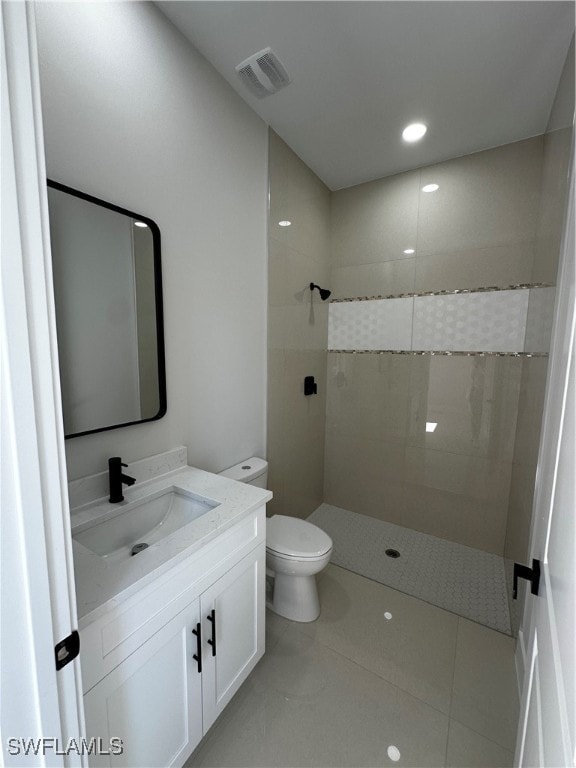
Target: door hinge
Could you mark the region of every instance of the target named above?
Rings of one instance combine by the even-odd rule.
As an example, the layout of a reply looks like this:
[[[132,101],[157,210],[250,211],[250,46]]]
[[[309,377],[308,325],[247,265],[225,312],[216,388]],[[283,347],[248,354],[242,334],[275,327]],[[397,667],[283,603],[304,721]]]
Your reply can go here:
[[[531,584],[531,593],[538,596],[540,577],[540,561],[537,559],[532,559],[532,568],[518,563],[514,563],[513,578],[513,599],[517,599],[518,585],[518,579],[521,578],[528,580]]]
[[[56,670],[59,670],[73,660],[79,655],[80,645],[80,637],[78,631],[74,630],[70,635],[55,645],[55,652]]]

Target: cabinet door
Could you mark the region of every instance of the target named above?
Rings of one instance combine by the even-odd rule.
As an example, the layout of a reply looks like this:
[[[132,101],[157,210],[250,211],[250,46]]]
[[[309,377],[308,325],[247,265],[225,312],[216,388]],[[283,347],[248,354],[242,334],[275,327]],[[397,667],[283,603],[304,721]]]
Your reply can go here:
[[[88,738],[100,738],[105,749],[113,736],[123,741],[123,755],[92,755],[89,759],[89,766],[118,766],[136,768],[165,768],[182,765],[202,737],[202,709],[201,676],[193,656],[197,652],[196,639],[192,632],[199,620],[199,604],[196,600],[190,607],[177,616],[139,648],[84,696],[87,731]]]
[[[265,545],[260,545],[201,595],[200,600],[203,636],[203,710],[204,734],[208,730],[264,653],[265,606],[264,601],[265,573]],[[211,642],[215,636],[215,649]]]

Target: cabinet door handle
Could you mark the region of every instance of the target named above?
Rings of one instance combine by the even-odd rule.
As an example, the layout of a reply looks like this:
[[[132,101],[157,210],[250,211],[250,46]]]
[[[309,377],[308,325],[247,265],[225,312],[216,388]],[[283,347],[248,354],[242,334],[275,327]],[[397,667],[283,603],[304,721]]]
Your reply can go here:
[[[198,673],[202,673],[202,651],[201,644],[202,646],[201,633],[201,626],[200,622],[198,622],[195,629],[192,630],[192,634],[196,636],[197,642],[197,652],[193,655],[193,659],[197,661],[198,669]]]
[[[207,616],[207,620],[211,622],[212,626],[212,635],[211,639],[208,639],[207,642],[212,648],[212,656],[215,657],[216,655],[216,622],[215,609],[212,609],[211,613]]]

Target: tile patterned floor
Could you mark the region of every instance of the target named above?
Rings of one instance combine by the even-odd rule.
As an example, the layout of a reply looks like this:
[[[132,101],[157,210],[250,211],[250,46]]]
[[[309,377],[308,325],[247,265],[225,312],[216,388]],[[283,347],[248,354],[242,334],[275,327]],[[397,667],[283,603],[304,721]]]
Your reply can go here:
[[[265,656],[188,761],[185,768],[216,767],[323,767],[399,766],[459,768],[505,768],[512,766],[518,708],[514,667],[515,640],[332,564],[318,578],[321,607],[320,619],[307,625],[290,622],[268,612]]]
[[[327,532],[332,538],[334,546],[331,562],[383,584],[506,634],[511,634],[504,559],[495,555],[346,510],[324,503],[310,515],[309,520]],[[384,554],[387,548],[397,549],[402,555],[394,560]]]

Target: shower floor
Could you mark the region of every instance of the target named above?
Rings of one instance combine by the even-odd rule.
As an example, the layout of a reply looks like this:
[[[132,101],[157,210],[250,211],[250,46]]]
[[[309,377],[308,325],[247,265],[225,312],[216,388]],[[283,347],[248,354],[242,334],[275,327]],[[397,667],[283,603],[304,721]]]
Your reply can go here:
[[[308,520],[329,533],[334,545],[331,562],[356,573],[506,634],[511,634],[511,628],[504,559],[498,556],[324,503],[309,516]],[[397,559],[384,554],[390,549],[396,550],[401,554]]]

